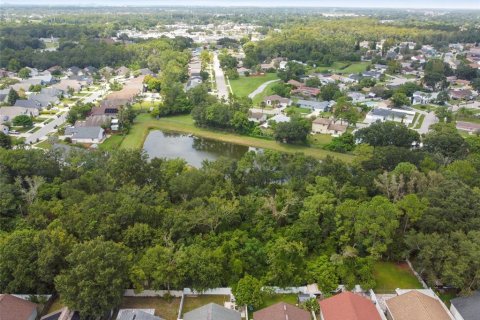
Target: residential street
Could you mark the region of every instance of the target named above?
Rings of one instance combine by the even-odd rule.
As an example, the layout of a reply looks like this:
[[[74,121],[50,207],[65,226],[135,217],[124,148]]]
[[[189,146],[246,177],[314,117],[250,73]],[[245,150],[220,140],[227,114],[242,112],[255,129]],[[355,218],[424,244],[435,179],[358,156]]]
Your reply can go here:
[[[51,122],[42,127],[37,131],[31,134],[27,137],[26,138],[25,143],[28,145],[32,143],[36,143],[38,138],[38,140],[42,140],[48,133],[55,130],[55,127],[57,127],[65,123],[66,119],[67,113],[63,113],[65,114],[60,115],[60,117],[56,118]]]
[[[224,73],[220,66],[220,62],[219,61],[217,52],[215,52],[214,55],[213,63],[215,75],[216,84],[217,88],[217,95],[220,99],[223,98],[228,99],[229,95],[229,91],[226,82]]]

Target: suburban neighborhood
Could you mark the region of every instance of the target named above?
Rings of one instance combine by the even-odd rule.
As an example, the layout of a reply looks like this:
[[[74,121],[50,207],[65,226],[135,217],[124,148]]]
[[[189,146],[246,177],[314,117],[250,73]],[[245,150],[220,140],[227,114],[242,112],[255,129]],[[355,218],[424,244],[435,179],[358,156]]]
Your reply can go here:
[[[111,1],[61,5],[52,0],[33,0],[23,4],[1,4],[0,23],[0,320],[480,320],[480,9],[475,1],[439,4],[399,3],[387,8],[377,0],[370,0],[353,8],[341,1],[335,6],[292,3],[225,4],[180,2],[170,6],[154,1],[147,5],[126,0],[122,4]]]

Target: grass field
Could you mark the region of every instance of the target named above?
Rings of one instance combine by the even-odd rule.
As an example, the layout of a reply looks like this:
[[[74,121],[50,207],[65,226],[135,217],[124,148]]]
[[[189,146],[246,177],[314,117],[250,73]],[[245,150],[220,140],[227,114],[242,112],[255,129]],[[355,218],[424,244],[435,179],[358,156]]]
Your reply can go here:
[[[195,309],[207,304],[211,303],[215,303],[221,306],[223,306],[225,301],[230,301],[230,297],[229,296],[219,295],[201,295],[197,296],[186,296],[184,302],[182,313],[184,314]]]
[[[380,293],[393,292],[396,288],[407,289],[423,288],[419,282],[413,274],[406,263],[399,264],[391,262],[376,262],[374,266],[374,274],[376,282],[375,292],[376,290]]]
[[[348,162],[352,161],[353,157],[352,155],[338,153],[329,151],[316,147],[283,144],[276,141],[247,136],[243,136],[222,131],[215,131],[196,127],[190,115],[186,115],[161,118],[158,120],[154,119],[148,114],[141,114],[135,119],[135,123],[132,127],[129,133],[120,143],[120,148],[125,149],[141,149],[150,129],[155,129],[179,132],[188,133],[201,137],[242,145],[292,153],[299,152],[318,159],[323,159],[328,155],[333,156]],[[110,141],[110,137],[105,143],[112,145],[120,138],[114,138]]]
[[[248,77],[242,76],[238,79],[234,80],[230,80],[230,84],[233,92],[236,96],[241,97],[246,97],[255,90],[262,84],[268,81],[278,79],[277,75],[274,73],[267,73],[262,76],[252,76]]]
[[[367,67],[370,63],[368,62],[335,62],[331,65],[333,66],[318,67],[314,70],[317,72],[331,72],[345,74],[359,73],[360,72],[366,71]]]
[[[155,315],[160,317],[166,320],[176,320],[180,303],[180,298],[173,298],[172,301],[168,301],[160,297],[145,298],[131,297],[124,297],[120,306],[120,309],[126,308],[139,309],[155,309]],[[112,318],[116,320],[116,317]]]

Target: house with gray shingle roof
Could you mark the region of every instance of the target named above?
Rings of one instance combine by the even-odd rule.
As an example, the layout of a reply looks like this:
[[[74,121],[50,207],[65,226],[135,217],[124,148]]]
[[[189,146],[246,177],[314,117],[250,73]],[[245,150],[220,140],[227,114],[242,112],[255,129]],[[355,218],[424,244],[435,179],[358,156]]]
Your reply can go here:
[[[45,94],[39,93],[41,94],[34,94],[30,95],[28,100],[32,100],[38,102],[41,106],[42,108],[46,108],[46,107],[55,105],[59,103],[60,101],[58,97],[56,96],[52,96]]]
[[[17,99],[14,106],[16,107],[20,107],[34,109],[42,109],[42,104],[41,106],[40,102],[33,100],[29,100]]]
[[[210,303],[208,304],[193,310],[184,314],[183,320],[241,320],[241,315],[238,311],[229,309],[214,303]]]
[[[475,320],[479,319],[480,315],[480,291],[475,291],[471,296],[461,297],[455,298],[450,301],[451,303],[450,310],[456,320]]]
[[[155,310],[153,309],[121,309],[118,313],[116,320],[165,320],[161,318],[154,315]]]
[[[99,126],[86,127],[80,126],[78,127],[69,127],[65,129],[65,136],[70,137],[73,143],[77,143],[94,144],[103,142],[105,135],[104,129]]]

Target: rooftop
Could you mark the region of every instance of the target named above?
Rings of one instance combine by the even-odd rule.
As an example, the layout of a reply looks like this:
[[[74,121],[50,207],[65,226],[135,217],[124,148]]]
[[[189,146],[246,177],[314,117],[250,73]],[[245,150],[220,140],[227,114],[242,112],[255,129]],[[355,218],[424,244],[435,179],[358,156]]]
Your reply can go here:
[[[413,290],[393,298],[386,301],[387,309],[393,317],[393,320],[450,320],[452,319],[439,300],[435,298],[426,295],[416,290]]]
[[[451,300],[451,303],[459,313],[460,313],[464,320],[477,320],[480,314],[480,291],[475,291],[471,296],[461,297],[456,298]]]
[[[310,320],[311,316],[309,312],[305,310],[299,308],[293,305],[284,302],[280,302],[273,305],[255,312],[254,311],[253,318],[255,320],[306,320]]]
[[[325,320],[381,320],[381,317],[372,301],[366,298],[348,291],[347,291],[324,300],[320,301],[321,312]]]
[[[37,305],[29,301],[7,294],[0,294],[0,320],[25,320],[29,319],[32,314],[36,309]]]
[[[183,320],[241,320],[241,314],[237,311],[229,309],[214,303],[210,303],[208,304],[193,310],[184,314]]]

